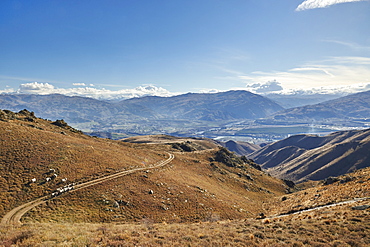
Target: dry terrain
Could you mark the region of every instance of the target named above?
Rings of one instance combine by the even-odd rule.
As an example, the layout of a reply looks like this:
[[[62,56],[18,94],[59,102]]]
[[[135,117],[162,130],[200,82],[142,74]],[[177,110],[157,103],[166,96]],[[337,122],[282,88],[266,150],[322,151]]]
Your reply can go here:
[[[62,121],[53,122],[36,118],[29,112],[14,113],[2,111],[0,125],[0,183],[1,217],[13,208],[46,195],[67,183],[81,183],[126,170],[149,167],[168,158],[168,152],[176,157],[164,167],[140,171],[83,189],[70,191],[32,209],[21,220],[23,225],[3,225],[0,229],[0,246],[370,246],[370,220],[368,206],[370,170],[366,168],[344,177],[333,178],[324,184],[320,182],[305,183],[293,188],[261,171],[251,160],[242,159],[222,148],[217,148],[214,144],[202,145],[192,140],[151,145],[132,143],[89,137],[70,127]],[[300,210],[342,201],[347,201],[354,198],[363,198],[363,200],[321,209],[277,217],[277,215],[296,212]],[[53,177],[54,172],[57,176],[46,182],[46,177]],[[353,206],[364,205],[359,210]],[[67,178],[66,183],[61,180]]]
[[[32,113],[25,111],[17,113],[2,110],[0,126],[1,141],[0,160],[0,181],[1,185],[0,198],[1,202],[0,215],[4,215],[12,209],[25,203],[50,194],[58,188],[71,183],[78,184],[122,171],[138,168],[150,167],[154,164],[167,158],[169,153],[175,154],[175,158],[170,164],[162,168],[141,171],[128,176],[111,180],[83,190],[72,190],[31,210],[22,218],[23,222],[135,222],[147,218],[155,222],[195,222],[210,218],[229,219],[252,217],[260,213],[262,203],[273,195],[283,195],[288,187],[281,181],[273,178],[241,160],[231,153],[225,153],[224,161],[229,160],[228,164],[215,160],[218,147],[215,143],[204,140],[186,140],[182,143],[170,141],[161,145],[139,144],[89,137],[70,127],[63,121],[53,122],[35,117]]]
[[[272,143],[253,153],[249,157],[259,164],[268,172],[273,176],[298,182],[302,182],[308,180],[322,180],[330,176],[338,176],[363,168],[368,167],[370,163],[369,148],[370,150],[370,129],[356,130],[334,132],[325,136],[310,135],[304,134],[292,136],[282,140]]]
[[[269,246],[273,247],[294,246],[357,246],[366,247],[370,245],[370,214],[369,209],[356,209],[356,206],[368,206],[370,202],[366,200],[308,212],[281,217],[258,219],[251,218],[228,220],[209,219],[196,223],[155,223],[149,219],[144,219],[136,223],[29,223],[19,226],[7,226],[0,229],[0,245],[5,246]]]

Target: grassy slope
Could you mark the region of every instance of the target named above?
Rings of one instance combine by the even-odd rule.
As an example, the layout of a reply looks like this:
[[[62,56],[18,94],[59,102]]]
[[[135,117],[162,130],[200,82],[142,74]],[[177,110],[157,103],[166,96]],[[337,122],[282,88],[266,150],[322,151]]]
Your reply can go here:
[[[353,210],[352,206],[369,205],[369,200],[358,202],[277,218],[256,219],[250,218],[245,219],[227,220],[208,219],[197,223],[156,223],[146,217],[137,223],[102,223],[98,224],[86,223],[29,223],[22,226],[4,227],[0,229],[0,245],[9,246],[32,246],[42,243],[46,246],[274,246],[278,247],[289,246],[354,246],[365,247],[370,245],[370,209],[362,210]],[[332,194],[335,193],[336,198],[345,199],[356,197],[369,196],[368,185],[370,178],[370,167],[351,174],[353,180],[346,183],[335,183],[330,185],[314,187],[289,195],[287,199],[282,201],[281,196],[276,197],[276,201],[266,205],[268,214],[283,213],[292,208],[299,208],[302,201],[311,201],[311,205],[316,204],[325,204],[333,201]],[[317,195],[321,195],[319,200]]]
[[[2,145],[0,162],[2,190],[0,194],[1,205],[0,215],[23,203],[47,194],[62,185],[61,178],[69,178],[67,183],[85,181],[120,170],[149,165],[166,158],[166,151],[174,153],[176,157],[169,167],[137,173],[78,191],[73,191],[38,207],[26,214],[24,222],[116,222],[139,221],[146,217],[155,222],[189,222],[200,221],[211,218],[224,219],[233,219],[254,216],[261,212],[261,203],[275,196],[284,194],[286,187],[281,181],[273,178],[247,165],[244,169],[229,167],[221,163],[215,162],[211,165],[210,158],[214,156],[215,150],[194,152],[181,152],[170,145],[133,144],[86,136],[67,127],[63,128],[53,125],[48,121],[36,118],[31,122],[21,114],[17,114],[13,120],[0,121],[0,133]],[[58,177],[50,182],[44,182],[50,168],[55,169]],[[37,183],[29,183],[32,178],[37,178]],[[153,190],[154,194],[148,194],[149,190]],[[255,180],[250,180],[248,176]]]
[[[244,169],[229,167],[217,162],[210,166],[209,158],[213,156],[212,150],[208,151],[187,153],[172,149],[170,145],[123,144],[119,142],[88,137],[81,134],[63,130],[67,135],[60,134],[61,129],[37,119],[44,130],[29,127],[27,122],[16,120],[0,122],[1,132],[1,155],[1,206],[3,211],[41,195],[52,188],[54,184],[34,184],[27,186],[29,179],[35,177],[43,179],[45,171],[52,165],[62,177],[67,176],[71,180],[87,180],[112,170],[137,166],[142,166],[143,159],[148,163],[163,159],[163,151],[172,151],[176,156],[175,160],[165,168],[135,174],[92,187],[88,189],[66,194],[45,205],[36,208],[24,217],[24,226],[3,226],[0,230],[0,246],[34,246],[41,243],[48,246],[196,246],[370,246],[370,210],[352,210],[351,206],[369,204],[369,200],[278,218],[255,219],[258,212],[263,212],[267,215],[273,215],[357,197],[369,197],[370,168],[356,171],[348,182],[343,183],[337,182],[324,186],[317,182],[306,185],[307,189],[288,195],[283,195],[284,186],[277,180],[249,167]],[[113,208],[113,200],[122,200],[119,208]],[[253,181],[244,178],[247,173],[252,177]],[[148,194],[149,189],[153,190],[154,194]]]

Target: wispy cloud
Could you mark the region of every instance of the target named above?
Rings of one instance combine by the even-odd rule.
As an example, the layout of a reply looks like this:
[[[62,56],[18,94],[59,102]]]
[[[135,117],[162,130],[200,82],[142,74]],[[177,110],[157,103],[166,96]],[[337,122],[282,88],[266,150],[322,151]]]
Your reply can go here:
[[[347,42],[336,40],[324,40],[324,42],[328,42],[337,44],[345,46],[355,51],[361,51],[370,52],[370,46],[365,46],[355,43],[351,42]]]
[[[175,95],[177,93],[172,93],[165,89],[161,87],[157,87],[153,85],[145,85],[130,89],[116,90],[101,89],[89,86],[82,87],[64,88],[58,88],[51,84],[47,83],[31,82],[33,83],[25,83],[20,85],[18,90],[8,89],[0,91],[0,93],[7,93],[30,94],[38,94],[42,95],[53,94],[61,94],[69,96],[78,96],[89,97],[97,99],[106,100],[118,100],[136,97],[151,96],[162,96],[166,97]],[[75,84],[73,86],[81,86],[86,85],[81,83]]]
[[[238,77],[243,80],[244,80],[248,89],[257,92],[261,86],[266,91],[269,87],[269,85],[275,86],[274,90],[278,84],[286,90],[310,90],[313,88],[337,88],[348,89],[356,87],[360,90],[364,88],[364,85],[370,84],[370,57],[332,57],[325,60],[308,63],[301,66],[284,71],[261,72],[261,71],[254,72],[248,75]],[[280,83],[270,84],[274,81],[279,82]],[[259,85],[259,87],[254,86]]]
[[[306,0],[300,4],[296,9],[296,11],[300,11],[318,8],[325,8],[335,4],[353,2],[366,1],[368,0]]]

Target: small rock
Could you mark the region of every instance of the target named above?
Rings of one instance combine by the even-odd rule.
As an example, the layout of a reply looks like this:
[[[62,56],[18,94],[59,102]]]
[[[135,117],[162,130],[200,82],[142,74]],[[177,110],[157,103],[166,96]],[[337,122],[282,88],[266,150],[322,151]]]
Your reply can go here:
[[[149,193],[150,194],[154,194],[154,191],[153,190],[149,190],[148,194]]]
[[[260,213],[258,219],[262,219],[266,218],[265,214],[264,213]]]
[[[343,183],[341,184],[349,182],[353,180],[353,178],[349,176],[346,176],[340,180],[340,183]]]
[[[288,187],[293,188],[295,187],[295,183],[293,181],[289,180],[283,179],[283,181]]]
[[[329,185],[334,183],[340,180],[336,177],[329,177],[324,180],[324,185]]]
[[[365,210],[369,208],[370,208],[370,205],[361,205],[357,206],[354,206],[350,209],[355,210]]]

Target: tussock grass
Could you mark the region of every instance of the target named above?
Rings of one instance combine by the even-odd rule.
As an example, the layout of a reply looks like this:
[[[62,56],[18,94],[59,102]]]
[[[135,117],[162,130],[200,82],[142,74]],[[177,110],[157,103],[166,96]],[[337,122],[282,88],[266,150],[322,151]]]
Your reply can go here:
[[[131,143],[91,137],[72,129],[63,123],[56,125],[49,121],[33,117],[31,123],[24,114],[14,113],[12,118],[7,118],[0,122],[0,140],[1,144],[0,155],[0,216],[21,204],[51,193],[55,189],[63,185],[61,178],[68,178],[67,183],[90,181],[99,177],[120,171],[140,167],[146,167],[166,159],[167,152],[175,153],[175,159],[168,165],[162,168],[139,172],[76,191],[71,191],[31,210],[22,218],[23,222],[39,222],[43,223],[56,222],[62,223],[95,222],[139,222],[144,218],[149,218],[156,223],[165,221],[170,223],[212,221],[253,217],[264,211],[261,203],[268,201],[275,196],[284,195],[287,186],[279,180],[271,177],[248,164],[239,163],[235,166],[225,162],[215,160],[216,155],[215,144],[206,140],[190,140],[185,143],[200,150],[193,152],[185,152],[165,143],[152,145]],[[46,178],[52,176],[49,169],[59,176],[46,183]],[[35,177],[37,182],[29,182]],[[231,156],[224,158],[237,159]]]
[[[146,166],[165,159],[165,152],[175,153],[175,159],[163,168],[139,172],[84,189],[67,193],[29,211],[22,220],[25,224],[21,226],[0,226],[0,246],[279,246],[370,246],[370,222],[369,209],[353,211],[352,206],[366,204],[369,200],[281,217],[256,219],[260,212],[267,216],[285,213],[360,197],[369,197],[370,168],[357,171],[344,183],[338,182],[328,185],[310,183],[307,189],[286,195],[287,186],[282,182],[247,164],[230,165],[215,160],[216,150],[205,150],[193,152],[181,152],[170,145],[157,145],[135,144],[89,137],[75,131],[51,124],[50,121],[35,118],[31,121],[13,118],[0,123],[1,148],[0,153],[0,215],[20,204],[48,193],[59,186],[59,179],[45,184],[42,179],[48,175],[49,168],[53,168],[62,177],[68,177],[69,181],[87,181],[119,170]],[[28,183],[35,176],[38,182]]]
[[[351,178],[346,182],[340,182],[340,181],[324,186],[322,182],[310,183],[308,184],[312,187],[294,193],[289,195],[285,195],[282,197],[277,197],[264,205],[265,208],[269,215],[276,215],[312,208],[349,200],[356,198],[366,198],[370,197],[370,168],[363,168],[365,169],[358,170],[350,174],[339,177],[339,180],[345,180],[342,178]]]
[[[282,246],[370,246],[370,216],[369,211],[353,211],[349,205],[333,208],[330,212],[325,211],[315,212],[313,217],[297,216],[284,217],[279,219],[261,220],[250,219],[192,223],[155,223],[145,218],[140,223],[132,224],[96,224],[86,223],[70,224],[32,223],[21,226],[4,228],[0,229],[0,246],[50,246]]]

